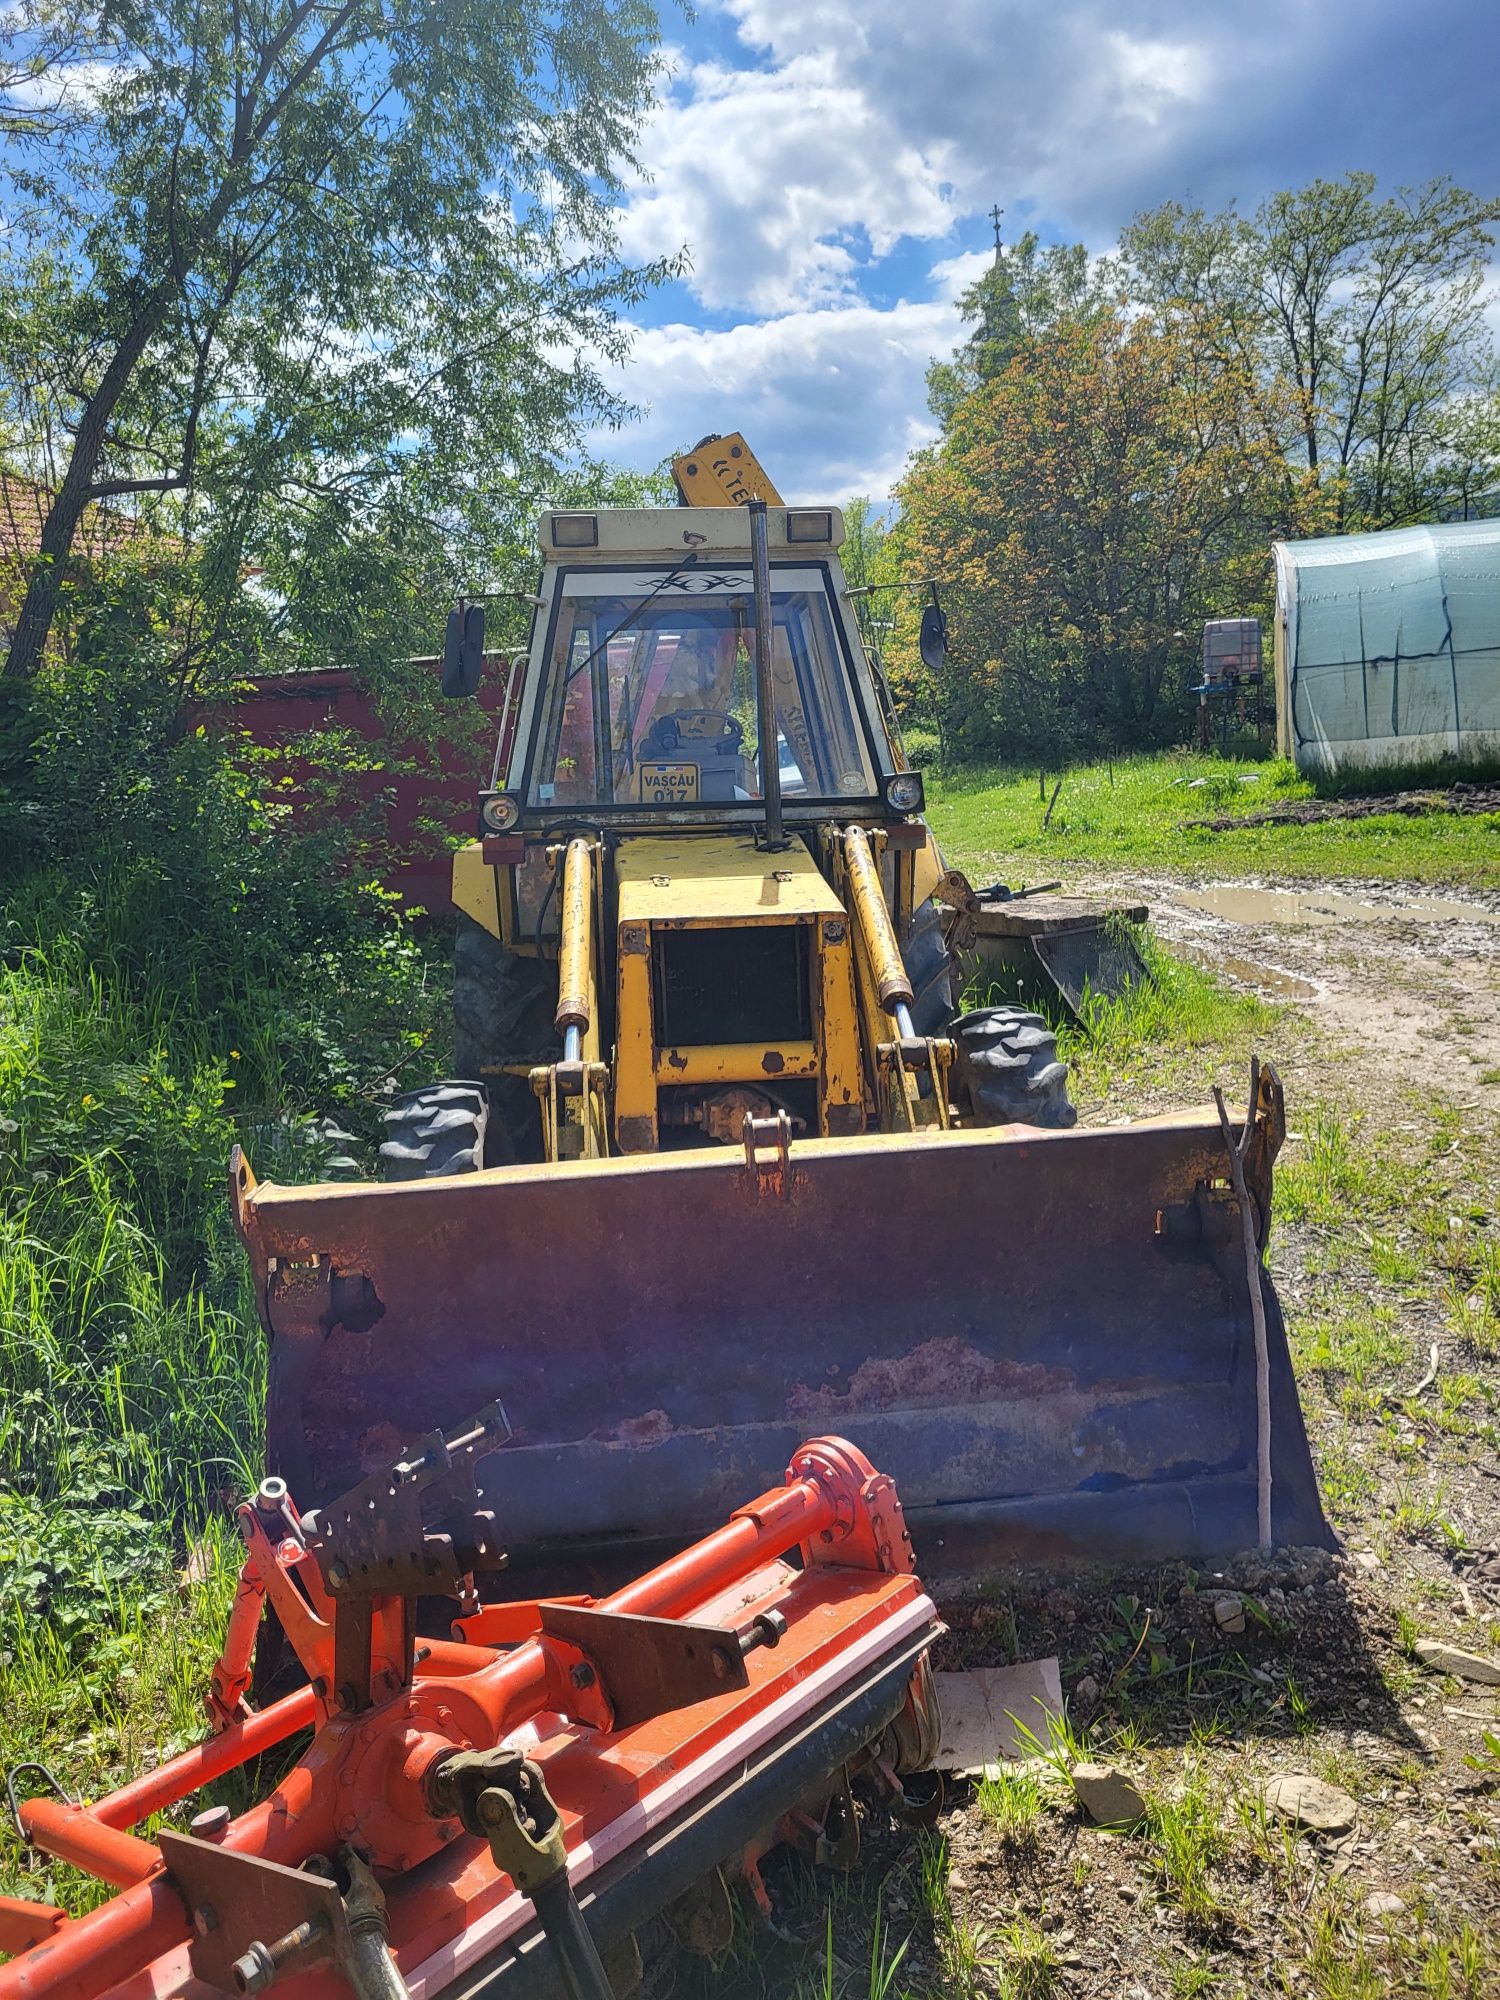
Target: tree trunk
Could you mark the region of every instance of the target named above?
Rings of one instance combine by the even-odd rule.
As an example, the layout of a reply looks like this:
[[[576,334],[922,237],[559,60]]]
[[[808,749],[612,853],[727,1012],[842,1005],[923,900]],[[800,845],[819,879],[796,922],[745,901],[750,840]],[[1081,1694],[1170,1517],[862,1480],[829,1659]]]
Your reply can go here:
[[[46,517],[4,671],[5,679],[30,681],[41,665],[57,606],[64,566],[71,552],[74,535],[90,497],[104,445],[108,423],[135,366],[165,316],[172,293],[162,286],[148,300],[116,349],[95,392],[83,410],[65,476]]]

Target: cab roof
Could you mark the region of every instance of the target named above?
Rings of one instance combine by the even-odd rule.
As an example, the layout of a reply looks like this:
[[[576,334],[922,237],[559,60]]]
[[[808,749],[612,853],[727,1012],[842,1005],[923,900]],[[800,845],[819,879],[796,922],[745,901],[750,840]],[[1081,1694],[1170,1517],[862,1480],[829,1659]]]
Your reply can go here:
[[[701,549],[749,556],[749,534],[745,511],[739,507],[678,507],[652,509],[546,510],[539,519],[538,540],[545,561],[574,563],[611,562],[626,557],[677,557],[686,550]],[[772,553],[825,557],[838,550],[844,539],[843,515],[838,507],[767,507],[768,542]]]

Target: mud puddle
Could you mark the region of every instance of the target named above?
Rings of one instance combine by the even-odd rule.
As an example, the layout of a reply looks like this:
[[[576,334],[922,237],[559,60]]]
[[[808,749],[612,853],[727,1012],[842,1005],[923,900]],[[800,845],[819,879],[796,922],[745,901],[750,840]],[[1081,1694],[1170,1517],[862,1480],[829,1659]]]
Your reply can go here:
[[[1268,966],[1245,958],[1199,950],[1193,955],[1209,969],[1220,972],[1242,983],[1279,998],[1292,999],[1308,999],[1317,997],[1318,988],[1313,982],[1276,967]]]
[[[1339,925],[1404,921],[1433,922],[1469,922],[1500,926],[1500,911],[1475,903],[1434,897],[1404,896],[1397,900],[1376,902],[1329,890],[1277,889],[1230,884],[1198,889],[1173,889],[1172,900],[1182,906],[1236,925],[1287,924]]]

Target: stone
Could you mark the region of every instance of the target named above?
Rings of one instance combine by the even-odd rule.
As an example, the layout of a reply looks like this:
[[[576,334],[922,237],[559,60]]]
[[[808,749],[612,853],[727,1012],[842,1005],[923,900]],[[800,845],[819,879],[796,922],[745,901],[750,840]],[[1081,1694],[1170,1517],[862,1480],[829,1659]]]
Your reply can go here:
[[[1404,1900],[1399,1895],[1386,1891],[1375,1891],[1365,1898],[1363,1906],[1366,1915],[1375,1919],[1393,1918],[1404,1914],[1406,1907]]]
[[[1354,1826],[1358,1811],[1356,1800],[1340,1789],[1306,1773],[1280,1773],[1267,1780],[1263,1795],[1268,1809],[1282,1818],[1318,1831],[1336,1834],[1346,1833]]]
[[[1374,1552],[1366,1550],[1355,1553],[1354,1560],[1361,1568],[1373,1572],[1381,1567],[1380,1557]]]
[[[1420,1639],[1414,1647],[1415,1657],[1434,1672],[1444,1673],[1475,1683],[1487,1685],[1500,1685],[1500,1662],[1438,1641]]]
[[[1086,1675],[1077,1683],[1073,1692],[1073,1699],[1076,1706],[1083,1711],[1091,1710],[1098,1702],[1100,1694],[1099,1682],[1091,1675]]]
[[[1243,1633],[1246,1628],[1246,1617],[1243,1600],[1239,1595],[1226,1594],[1214,1599],[1213,1609],[1216,1622],[1220,1630],[1229,1636]]]
[[[1082,1762],[1072,1769],[1071,1779],[1075,1795],[1087,1816],[1096,1825],[1133,1825],[1145,1815],[1145,1802],[1135,1786],[1121,1771],[1109,1766]]]

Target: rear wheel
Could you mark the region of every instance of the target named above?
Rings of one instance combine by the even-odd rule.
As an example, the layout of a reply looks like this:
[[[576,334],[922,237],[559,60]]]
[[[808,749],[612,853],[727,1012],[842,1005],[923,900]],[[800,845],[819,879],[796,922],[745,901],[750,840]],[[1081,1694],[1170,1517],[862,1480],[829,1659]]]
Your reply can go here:
[[[404,1181],[477,1171],[483,1164],[489,1109],[482,1085],[461,1081],[445,1081],[404,1094],[385,1115],[387,1135],[379,1150],[385,1180]]]
[[[526,1078],[498,1074],[502,1064],[555,1060],[558,1046],[554,1020],[557,998],[555,969],[544,961],[520,957],[472,918],[458,916],[453,960],[454,1066],[459,1075],[482,1082],[490,1105],[483,1164],[495,1165],[539,1160],[542,1152],[539,1107]]]
[[[943,910],[930,898],[917,909],[901,956],[915,996],[911,1008],[914,1031],[920,1038],[945,1036],[954,1013],[953,981],[954,969],[946,941]]]
[[[958,1018],[949,1029],[956,1046],[956,1076],[977,1123],[988,1126],[1015,1123],[1064,1130],[1076,1124],[1077,1113],[1067,1094],[1068,1066],[1058,1059],[1055,1032],[1041,1015],[1010,1006],[980,1009]]]

